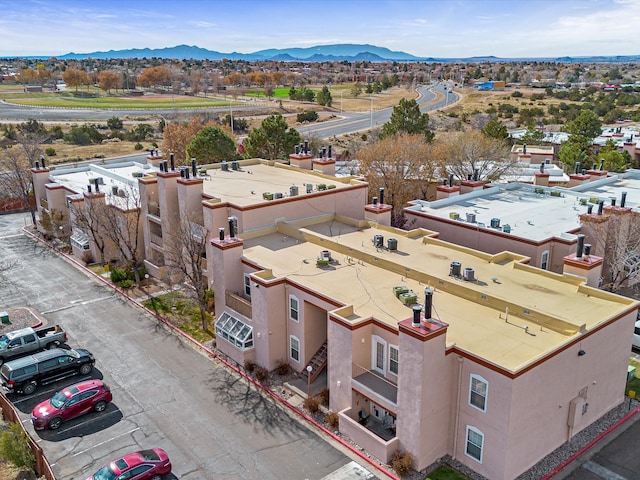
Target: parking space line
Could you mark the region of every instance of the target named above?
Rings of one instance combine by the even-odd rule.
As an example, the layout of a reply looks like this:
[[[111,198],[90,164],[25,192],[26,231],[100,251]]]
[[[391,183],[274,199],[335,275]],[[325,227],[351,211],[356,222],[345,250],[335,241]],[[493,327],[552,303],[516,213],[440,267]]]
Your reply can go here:
[[[92,418],[88,418],[88,420],[66,428],[60,430],[55,434],[59,435],[64,434],[72,430],[77,428],[94,422],[103,419],[109,415],[114,413],[118,413],[120,411],[116,409],[110,412],[104,413],[100,415],[95,416]]]
[[[74,457],[85,453],[92,449],[107,443],[111,441],[126,435],[128,435],[138,430],[140,430],[140,426],[136,428],[129,431],[113,437],[97,444],[91,447],[79,452],[74,453],[72,456]]]

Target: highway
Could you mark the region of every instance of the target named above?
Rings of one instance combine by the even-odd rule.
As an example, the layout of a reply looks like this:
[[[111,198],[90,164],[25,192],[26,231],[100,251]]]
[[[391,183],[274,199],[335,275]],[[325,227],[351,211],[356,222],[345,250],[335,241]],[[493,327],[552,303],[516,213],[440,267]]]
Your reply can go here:
[[[0,100],[0,122],[19,122],[35,119],[42,122],[69,121],[77,122],[84,121],[104,121],[112,117],[140,117],[171,118],[177,115],[184,115],[208,112],[226,114],[230,108],[226,107],[187,109],[93,109],[87,108],[70,109],[37,107],[13,105]],[[381,126],[389,120],[393,108],[375,110],[375,97],[372,103],[373,109],[369,112],[343,112],[339,120],[316,123],[297,128],[303,137],[314,137],[325,139],[350,133],[362,131]],[[451,90],[450,86],[436,84],[432,86],[425,86],[418,89],[419,96],[417,101],[421,107],[421,112],[429,112],[443,108],[459,100],[459,95]],[[233,106],[234,113],[247,112],[265,107],[256,105]],[[436,102],[436,92],[446,96]]]

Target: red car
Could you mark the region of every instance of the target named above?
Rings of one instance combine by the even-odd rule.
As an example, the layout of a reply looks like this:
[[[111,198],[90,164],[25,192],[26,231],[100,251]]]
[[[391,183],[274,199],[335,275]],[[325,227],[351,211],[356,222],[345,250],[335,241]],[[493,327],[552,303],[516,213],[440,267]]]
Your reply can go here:
[[[86,480],[116,480],[120,478],[130,480],[161,480],[163,476],[170,473],[172,467],[167,454],[163,449],[157,448],[153,448],[128,454],[110,463],[99,470]]]
[[[57,393],[51,398],[37,405],[32,412],[31,419],[35,429],[40,430],[47,428],[54,430],[60,427],[63,422],[92,411],[101,412],[105,410],[108,403],[112,401],[112,395],[109,387],[99,380],[90,380],[75,384],[65,388]]]

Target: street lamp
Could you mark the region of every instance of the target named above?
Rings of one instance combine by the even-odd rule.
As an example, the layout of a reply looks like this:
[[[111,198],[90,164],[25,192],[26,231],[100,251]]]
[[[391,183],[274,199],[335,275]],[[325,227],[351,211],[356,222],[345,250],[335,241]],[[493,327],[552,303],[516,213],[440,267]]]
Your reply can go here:
[[[373,127],[373,98],[374,97],[370,96],[371,103],[370,116],[370,128],[372,131]]]
[[[306,367],[306,368],[308,376],[307,395],[308,398],[310,395],[310,390],[311,376],[312,368],[310,365]]]

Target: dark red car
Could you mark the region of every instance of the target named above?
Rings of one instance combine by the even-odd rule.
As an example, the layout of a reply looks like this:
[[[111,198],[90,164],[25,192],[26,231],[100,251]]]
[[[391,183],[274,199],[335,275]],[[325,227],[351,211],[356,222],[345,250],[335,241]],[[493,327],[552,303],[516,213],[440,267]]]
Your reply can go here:
[[[172,467],[167,454],[163,449],[157,448],[153,448],[128,454],[110,463],[99,470],[86,480],[116,480],[120,478],[130,480],[161,480],[163,476],[170,473]]]
[[[58,392],[51,398],[37,405],[32,412],[31,419],[35,429],[39,430],[47,428],[55,430],[65,421],[92,411],[101,412],[105,410],[108,403],[112,401],[112,395],[109,387],[99,380],[89,380],[69,386]]]

